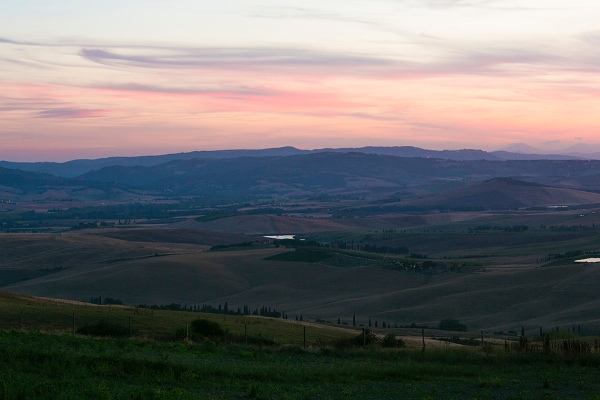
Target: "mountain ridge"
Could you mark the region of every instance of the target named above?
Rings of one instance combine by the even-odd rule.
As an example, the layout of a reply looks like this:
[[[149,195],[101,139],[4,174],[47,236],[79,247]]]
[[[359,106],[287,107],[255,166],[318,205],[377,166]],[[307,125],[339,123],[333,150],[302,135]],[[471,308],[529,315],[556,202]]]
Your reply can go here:
[[[72,178],[94,170],[112,166],[153,166],[176,160],[207,159],[221,159],[245,157],[285,156],[320,153],[348,153],[355,152],[369,154],[386,155],[411,158],[434,158],[461,161],[487,160],[491,161],[512,160],[540,160],[544,159],[565,160],[593,158],[583,156],[579,153],[570,155],[558,154],[525,154],[517,152],[503,151],[496,151],[490,152],[474,149],[446,150],[431,150],[410,146],[368,146],[356,148],[326,148],[310,150],[303,150],[290,146],[276,148],[258,149],[244,149],[197,151],[157,155],[122,157],[111,157],[95,159],[77,159],[61,163],[57,162],[20,162],[0,161],[0,167],[25,171],[47,173],[62,177]]]

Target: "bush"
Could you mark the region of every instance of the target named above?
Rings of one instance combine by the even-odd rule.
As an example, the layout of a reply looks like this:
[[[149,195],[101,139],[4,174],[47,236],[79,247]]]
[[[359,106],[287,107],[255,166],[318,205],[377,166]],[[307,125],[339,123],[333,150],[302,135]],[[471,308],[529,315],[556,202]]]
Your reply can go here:
[[[438,329],[442,330],[457,331],[467,331],[467,326],[463,324],[461,324],[458,320],[454,319],[445,319],[439,322]]]
[[[378,338],[376,334],[369,329],[365,329],[364,334],[362,332],[356,336],[349,339],[340,339],[335,342],[335,347],[339,350],[347,349],[366,346],[380,346],[384,348],[397,348],[405,346],[405,340],[398,338],[392,333],[387,334],[383,339]]]
[[[398,338],[392,333],[388,333],[381,341],[381,346],[384,348],[396,348],[403,347],[405,346],[405,342],[402,338]]]
[[[123,304],[122,300],[108,297],[106,299],[105,297],[104,304],[107,305],[123,305]]]
[[[364,332],[359,334],[352,339],[352,343],[353,342],[355,346],[360,346],[367,345],[365,346],[373,345],[378,343],[379,339],[375,333],[374,333],[369,329],[365,329]]]
[[[191,322],[190,328],[190,332],[192,335],[197,335],[203,337],[217,338],[221,338],[225,336],[225,330],[216,322],[211,321],[204,319],[197,319]]]
[[[92,336],[111,337],[127,337],[130,333],[129,328],[118,324],[113,323],[103,320],[102,320],[94,324],[83,326],[81,328],[77,329],[77,333],[84,335]]]

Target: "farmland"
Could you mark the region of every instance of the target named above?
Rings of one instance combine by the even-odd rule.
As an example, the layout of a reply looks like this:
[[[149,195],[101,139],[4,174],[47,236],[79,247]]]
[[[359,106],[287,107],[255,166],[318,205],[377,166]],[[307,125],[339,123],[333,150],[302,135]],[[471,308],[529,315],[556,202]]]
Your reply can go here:
[[[245,306],[255,309],[264,306],[286,311],[292,318],[302,315],[309,320],[350,321],[354,314],[362,325],[370,319],[393,326],[416,324],[430,326],[445,318],[458,318],[474,330],[491,332],[547,327],[581,325],[591,332],[600,331],[600,307],[595,288],[600,279],[600,271],[595,264],[576,264],[574,256],[564,258],[565,254],[593,254],[600,251],[596,229],[580,229],[581,217],[570,212],[540,213],[533,212],[493,213],[476,212],[467,219],[463,213],[441,215],[425,225],[360,230],[348,225],[345,231],[322,231],[301,235],[321,247],[312,248],[267,244],[261,237],[233,232],[213,232],[205,229],[208,222],[189,221],[179,229],[172,225],[110,228],[50,234],[3,234],[0,243],[3,250],[0,257],[4,280],[3,289],[11,292],[89,302],[90,298],[99,296],[119,299],[128,305],[161,305],[175,303],[192,306],[229,304],[233,309]],[[268,215],[280,228],[266,233],[286,233],[299,224],[309,225],[313,219]],[[364,249],[401,249],[403,254],[375,252]],[[242,217],[220,218],[222,229]],[[379,216],[365,225],[388,220]]]
[[[1,392],[5,398],[285,398],[413,398],[590,398],[598,389],[592,370],[599,365],[597,335],[600,330],[599,265],[576,263],[577,259],[600,255],[600,196],[594,189],[598,164],[577,161],[505,162],[421,160],[342,153],[209,161],[187,160],[145,167],[121,165],[86,173],[83,180],[4,170],[5,195],[0,221],[0,302],[1,356],[5,359]],[[190,331],[198,317],[227,331],[225,337],[200,339]],[[103,339],[81,336],[113,329],[123,338]],[[454,321],[458,332],[442,331],[442,321]],[[389,343],[406,343],[406,348],[382,348],[386,337]],[[368,346],[366,329],[380,345]],[[272,239],[276,235],[296,235],[294,240]],[[51,382],[56,382],[64,391],[52,393]],[[84,382],[81,394],[76,382]]]
[[[197,318],[209,318],[234,334],[242,332],[241,317],[183,312],[142,310],[112,306],[96,306],[4,294],[0,296],[3,329],[0,334],[0,387],[3,398],[63,399],[128,399],[133,398],[156,399],[228,399],[245,398],[268,399],[324,399],[342,397],[352,399],[432,398],[533,399],[545,398],[564,399],[594,399],[600,387],[595,375],[600,362],[597,352],[573,354],[520,351],[513,340],[507,347],[500,341],[486,340],[486,347],[436,344],[428,337],[426,350],[422,350],[419,341],[404,348],[385,349],[375,345],[351,347],[342,344],[360,332],[265,318],[247,318],[252,335],[274,339],[254,344],[235,343],[209,339],[185,340],[175,337],[175,329]],[[108,319],[125,326],[130,319],[135,321],[134,338],[93,338],[69,333],[73,313],[78,325],[84,326],[100,319]],[[298,339],[305,326],[310,338],[306,345]],[[62,317],[63,327],[55,323]]]
[[[4,398],[125,399],[135,398],[154,399],[229,399],[246,398],[269,399],[331,399],[343,397],[350,399],[436,398],[529,399],[549,398],[558,399],[594,399],[600,387],[595,377],[599,360],[594,357],[571,360],[513,355],[484,355],[466,350],[440,349],[426,352],[369,350],[341,351],[303,351],[292,347],[273,350],[239,346],[224,347],[210,343],[191,345],[183,343],[156,343],[129,339],[113,340],[46,335],[34,333],[0,332],[2,391]]]

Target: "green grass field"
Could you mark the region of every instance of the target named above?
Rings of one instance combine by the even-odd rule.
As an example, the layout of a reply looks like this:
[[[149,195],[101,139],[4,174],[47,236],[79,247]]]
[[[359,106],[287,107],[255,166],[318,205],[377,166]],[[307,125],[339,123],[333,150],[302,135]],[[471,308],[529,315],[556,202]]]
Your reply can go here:
[[[103,306],[67,303],[50,299],[46,300],[0,292],[0,329],[21,329],[25,330],[58,333],[73,333],[73,314],[75,318],[75,330],[102,321],[129,328],[130,320],[132,330],[138,337],[152,339],[173,339],[179,329],[184,331],[193,319],[202,318],[217,322],[232,335],[242,336],[247,334],[249,338],[264,338],[282,344],[304,345],[304,325],[287,320],[249,316],[240,316],[178,311],[156,310],[116,306]],[[306,331],[307,346],[319,344],[329,344],[336,340],[351,337],[348,331],[307,326]]]
[[[0,354],[0,399],[339,399],[597,399],[600,383],[596,378],[600,355],[596,350],[580,353],[564,353],[519,352],[514,344],[507,349],[500,343],[482,348],[478,346],[429,346],[423,351],[418,347],[392,349],[370,346],[365,348],[348,346],[348,339],[356,336],[357,332],[339,330],[327,327],[259,317],[248,317],[77,304],[0,292]],[[205,338],[194,342],[175,336],[197,317],[216,322],[239,339],[247,328],[249,338],[269,340],[231,342],[230,338],[214,342]],[[74,313],[76,329],[102,321],[126,327],[132,320],[133,338],[111,339],[72,335]],[[577,338],[563,335],[552,338],[556,340]],[[303,341],[305,328],[307,340],[305,348]],[[581,338],[593,344],[593,338]]]
[[[72,336],[0,331],[0,397],[6,399],[313,399],[596,399],[600,389],[597,373],[600,360],[597,356],[569,358],[512,353],[483,353],[479,351],[451,348],[425,350],[388,350],[374,349],[336,350],[331,348],[305,351],[296,345],[271,348],[241,345],[220,345],[210,342],[194,344],[128,339],[95,339]]]

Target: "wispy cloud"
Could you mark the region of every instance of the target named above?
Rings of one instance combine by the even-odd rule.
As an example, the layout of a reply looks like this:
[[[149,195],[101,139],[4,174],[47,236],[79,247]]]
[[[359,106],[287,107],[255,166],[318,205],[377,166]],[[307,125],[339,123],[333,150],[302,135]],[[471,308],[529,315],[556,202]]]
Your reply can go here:
[[[17,41],[5,38],[0,37],[0,44],[7,44],[26,45],[36,45],[36,44],[29,42]]]
[[[398,117],[394,116],[389,116],[377,114],[368,113],[360,112],[355,112],[351,113],[347,113],[342,115],[345,116],[352,117],[356,118],[369,120],[382,121],[398,121],[399,119]]]
[[[55,109],[50,109],[41,111],[36,114],[36,117],[41,118],[56,118],[60,119],[83,118],[87,118],[100,117],[105,115],[109,110],[93,109],[71,108],[57,108]]]
[[[100,64],[111,65],[128,65],[144,67],[214,68],[244,69],[251,68],[282,68],[291,67],[295,68],[350,67],[366,68],[399,65],[398,61],[383,58],[349,54],[292,48],[197,48],[192,50],[182,51],[176,49],[170,53],[142,54],[136,54],[132,51],[117,52],[101,49],[82,49],[80,53],[84,58]]]
[[[199,88],[191,87],[173,87],[145,84],[129,83],[123,84],[110,84],[95,86],[95,88],[111,90],[137,92],[168,94],[199,95],[216,95],[220,94],[227,95],[265,96],[271,96],[279,94],[277,91],[265,88],[257,87],[238,86],[226,85],[213,85],[210,87]]]
[[[61,46],[63,53],[77,54],[87,61],[98,65],[126,70],[134,68],[157,69],[205,70],[257,72],[272,72],[288,74],[371,77],[393,79],[428,77],[447,75],[487,75],[506,76],[531,75],[536,68],[540,69],[564,71],[600,71],[600,53],[596,48],[600,40],[600,32],[592,31],[572,38],[570,52],[557,51],[550,40],[522,40],[518,43],[505,40],[479,42],[475,40],[448,42],[444,40],[415,39],[415,45],[422,49],[420,58],[401,50],[383,55],[335,50],[329,51],[288,46],[238,47],[178,47],[109,43],[101,46],[93,47],[80,43],[68,45],[60,42],[34,43],[2,38],[0,43],[18,44],[32,46]],[[138,84],[121,85],[123,90],[171,93],[200,93],[214,88],[194,88],[160,87],[142,83]],[[266,89],[240,86],[222,89],[236,93],[257,95],[270,93]],[[489,2],[475,2],[449,1],[442,4],[486,4]],[[0,62],[24,63],[24,60],[3,57]],[[40,67],[41,61],[36,60],[33,66]],[[107,87],[115,84],[107,82]]]
[[[229,49],[223,48],[199,48],[189,52],[174,51],[166,54],[152,52],[141,54],[137,51],[129,51],[123,50],[119,52],[101,49],[83,49],[80,54],[88,60],[99,64],[126,67],[159,68],[184,68],[229,70],[297,72],[304,74],[323,74],[369,76],[390,78],[403,76],[412,77],[454,74],[493,75],[517,75],[523,73],[522,68],[526,65],[540,65],[553,64],[568,67],[569,60],[562,57],[531,49],[490,46],[486,49],[464,49],[456,48],[448,50],[437,59],[427,62],[341,53],[330,53],[300,49],[286,48]],[[511,70],[504,68],[512,65],[522,66]],[[144,88],[138,86],[137,91]],[[134,85],[131,90],[136,90]]]

